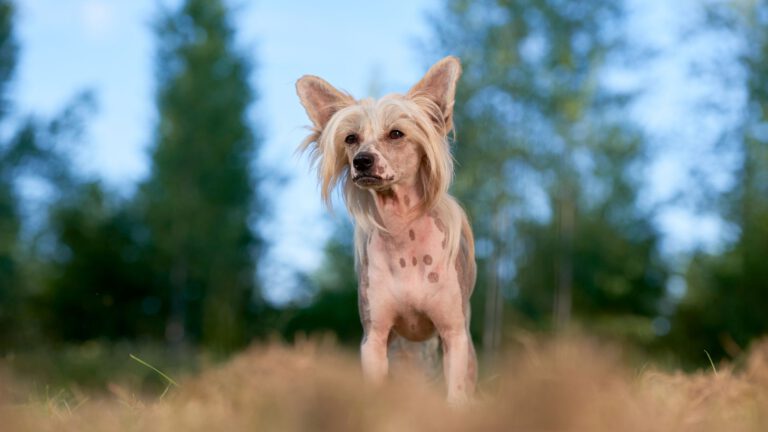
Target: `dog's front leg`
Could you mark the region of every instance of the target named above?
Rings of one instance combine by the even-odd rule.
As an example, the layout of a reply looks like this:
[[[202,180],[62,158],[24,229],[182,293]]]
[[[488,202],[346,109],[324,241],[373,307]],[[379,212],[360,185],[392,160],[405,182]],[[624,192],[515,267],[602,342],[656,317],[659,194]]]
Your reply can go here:
[[[391,326],[381,325],[376,325],[376,323],[372,323],[365,331],[365,336],[361,345],[361,358],[363,373],[367,380],[377,385],[383,383],[387,376],[388,372],[387,342]]]
[[[468,402],[470,389],[467,388],[470,345],[469,336],[465,326],[458,323],[439,332],[443,344],[444,362],[444,370],[447,389],[447,399],[450,404],[462,404]]]

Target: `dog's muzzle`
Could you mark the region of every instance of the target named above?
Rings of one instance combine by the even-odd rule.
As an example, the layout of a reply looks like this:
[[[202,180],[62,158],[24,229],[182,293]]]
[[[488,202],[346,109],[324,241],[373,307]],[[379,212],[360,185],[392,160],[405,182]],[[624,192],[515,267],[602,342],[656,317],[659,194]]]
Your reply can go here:
[[[384,181],[381,176],[375,174],[372,169],[375,165],[376,157],[374,154],[367,152],[361,152],[354,157],[352,162],[355,172],[355,174],[352,180],[359,186],[375,186],[380,184]]]

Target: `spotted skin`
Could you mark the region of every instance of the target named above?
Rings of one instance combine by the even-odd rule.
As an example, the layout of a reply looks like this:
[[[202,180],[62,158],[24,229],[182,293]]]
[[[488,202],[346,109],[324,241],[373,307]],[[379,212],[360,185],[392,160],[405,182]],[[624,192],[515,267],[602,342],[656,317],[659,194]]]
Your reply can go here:
[[[394,363],[414,361],[429,365],[439,361],[436,356],[425,351],[438,346],[428,342],[436,339],[452,348],[444,355],[443,368],[453,398],[460,400],[473,392],[476,375],[476,363],[474,349],[468,336],[469,275],[471,255],[471,241],[462,231],[455,259],[448,261],[449,257],[442,247],[447,231],[440,216],[426,214],[398,228],[389,218],[383,220],[394,226],[386,235],[372,234],[374,240],[366,246],[367,255],[374,258],[376,264],[372,269],[369,292],[369,299],[374,313],[372,327],[367,340],[364,358],[367,363],[376,357],[370,341],[377,341],[386,346],[387,358],[386,363],[375,363],[367,368],[386,375],[400,367]],[[419,242],[410,241],[410,230],[419,233]],[[427,366],[427,376],[433,370]]]
[[[434,223],[438,231],[443,234],[443,238],[441,242],[441,247],[444,251],[447,247],[447,232],[445,224],[442,220],[436,213],[433,212],[430,214],[434,221]]]
[[[388,376],[390,352],[415,354],[399,357],[434,361],[439,342],[444,350],[443,367],[449,403],[463,403],[471,397],[476,377],[476,360],[469,332],[469,297],[473,289],[475,271],[473,243],[464,212],[452,197],[445,193],[453,176],[453,166],[447,136],[453,127],[453,109],[456,84],[462,68],[456,58],[447,57],[433,66],[407,94],[386,96],[378,100],[356,100],[318,77],[304,76],[297,83],[297,92],[314,127],[301,149],[313,152],[317,158],[323,198],[328,201],[333,188],[343,182],[345,201],[358,229],[357,247],[359,280],[359,308],[365,336],[361,345],[361,362],[364,375],[372,383],[382,383]],[[372,155],[374,163],[360,173],[352,161],[363,152]],[[357,138],[354,143],[343,142],[351,133]],[[402,133],[393,137],[394,129]]]

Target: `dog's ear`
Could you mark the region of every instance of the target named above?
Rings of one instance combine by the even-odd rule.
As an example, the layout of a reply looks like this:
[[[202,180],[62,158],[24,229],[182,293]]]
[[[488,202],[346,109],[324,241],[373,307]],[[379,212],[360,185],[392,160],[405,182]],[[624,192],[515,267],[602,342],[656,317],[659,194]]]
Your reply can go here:
[[[310,119],[318,130],[323,130],[331,117],[339,110],[355,102],[351,96],[341,92],[324,80],[318,77],[309,75],[305,75],[298,80],[296,84],[297,93]]]
[[[447,134],[453,127],[452,121],[456,84],[461,74],[461,66],[457,57],[449,56],[444,58],[431,67],[422,79],[408,91],[408,98],[425,97],[437,105],[443,118],[437,120],[438,127],[443,128],[442,133]]]

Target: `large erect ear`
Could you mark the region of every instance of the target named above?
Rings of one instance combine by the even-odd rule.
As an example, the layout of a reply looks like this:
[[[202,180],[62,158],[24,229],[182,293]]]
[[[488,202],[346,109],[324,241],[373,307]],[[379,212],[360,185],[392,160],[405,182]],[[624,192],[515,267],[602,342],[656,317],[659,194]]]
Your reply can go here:
[[[318,130],[322,130],[326,125],[335,112],[355,102],[351,96],[341,92],[324,80],[318,77],[309,75],[305,75],[298,80],[296,84],[297,93],[310,119]]]
[[[456,84],[461,74],[461,66],[459,60],[455,57],[449,56],[444,58],[431,67],[422,79],[408,91],[408,96],[412,98],[425,97],[437,105],[440,111],[441,119],[436,119],[439,127],[443,128],[442,132],[446,134],[453,128],[452,118],[455,94]]]

